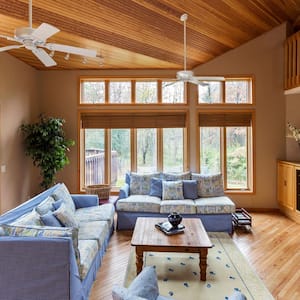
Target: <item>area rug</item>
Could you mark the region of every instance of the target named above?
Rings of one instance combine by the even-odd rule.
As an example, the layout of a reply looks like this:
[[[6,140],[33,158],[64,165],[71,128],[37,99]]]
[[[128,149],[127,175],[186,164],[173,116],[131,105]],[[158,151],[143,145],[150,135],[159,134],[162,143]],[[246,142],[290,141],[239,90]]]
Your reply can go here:
[[[241,291],[248,299],[259,300],[263,300],[274,299],[247,261],[243,254],[238,249],[228,234],[224,233],[208,233],[214,248],[208,249],[207,281],[199,281],[200,274],[199,263],[199,255],[195,254],[175,253],[166,253],[150,252],[144,253],[144,266],[154,265],[156,269],[160,294],[178,300],[202,300],[216,300],[227,299],[236,290]],[[127,270],[124,281],[124,286],[128,287],[130,283],[136,276],[135,255],[134,247],[130,254]]]

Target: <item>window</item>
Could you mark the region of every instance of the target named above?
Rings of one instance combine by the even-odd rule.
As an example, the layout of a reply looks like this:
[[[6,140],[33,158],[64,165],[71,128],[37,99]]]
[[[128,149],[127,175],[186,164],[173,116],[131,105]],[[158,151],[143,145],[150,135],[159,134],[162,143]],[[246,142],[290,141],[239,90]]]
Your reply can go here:
[[[164,128],[163,131],[163,170],[170,172],[178,172],[183,171],[183,166],[184,152],[183,154],[184,146],[184,130],[181,128]]]
[[[157,93],[157,81],[136,81],[136,103],[140,103],[144,104],[151,103],[156,103],[158,102]]]
[[[184,83],[180,81],[163,81],[162,86],[162,103],[183,103],[185,102],[184,95]]]
[[[80,113],[81,125],[81,129],[84,134],[83,146],[85,155],[84,158],[84,172],[81,172],[81,188],[89,184],[109,183],[115,188],[121,187],[124,183],[125,175],[127,171],[134,171],[146,173],[160,170],[171,171],[181,171],[186,169],[185,161],[186,145],[185,139],[186,115],[186,111],[178,111],[172,112],[159,110],[154,112],[148,112],[132,111],[131,113],[117,112],[109,114],[105,112],[94,112],[86,111]],[[110,152],[110,156],[105,154]]]
[[[225,81],[203,81],[202,84],[198,85],[198,103],[203,104],[252,104],[252,82],[251,78],[226,78]]]
[[[110,81],[109,84],[109,102],[112,103],[130,103],[131,101],[131,82],[129,81]]]
[[[211,174],[222,173],[224,178],[224,185],[226,190],[246,190],[251,191],[253,187],[251,172],[253,168],[253,156],[252,145],[253,136],[252,132],[253,116],[252,112],[248,112],[206,113],[199,113],[200,137],[200,171],[204,174]]]
[[[94,81],[88,80],[90,81],[83,80],[81,83],[81,92],[80,103],[85,104],[94,104],[105,103],[105,82],[103,81]]]

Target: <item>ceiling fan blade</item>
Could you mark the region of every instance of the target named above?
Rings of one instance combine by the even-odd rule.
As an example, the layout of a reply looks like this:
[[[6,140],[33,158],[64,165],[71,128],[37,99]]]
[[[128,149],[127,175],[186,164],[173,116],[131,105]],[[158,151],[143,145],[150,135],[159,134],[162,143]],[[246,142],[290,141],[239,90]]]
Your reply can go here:
[[[193,76],[193,79],[204,81],[225,81],[225,78],[222,76]]]
[[[75,47],[67,45],[51,43],[47,43],[44,47],[51,51],[53,50],[54,51],[64,52],[66,53],[79,55],[89,57],[96,57],[97,53],[97,51],[95,50],[77,47]]]
[[[39,48],[35,48],[33,49],[32,50],[33,54],[47,67],[54,66],[57,64],[48,54],[44,49]]]
[[[201,82],[194,78],[190,79],[189,78],[188,82],[194,84],[199,85],[203,84]]]
[[[41,25],[32,32],[32,36],[38,40],[45,41],[50,37],[60,31],[59,29],[51,25],[46,23],[42,23]]]
[[[0,38],[3,38],[7,40],[13,41],[17,41],[18,42],[15,38],[9,36],[1,35],[0,34]]]
[[[0,47],[0,52],[9,51],[7,50],[17,49],[25,46],[23,45],[12,45],[8,46]]]

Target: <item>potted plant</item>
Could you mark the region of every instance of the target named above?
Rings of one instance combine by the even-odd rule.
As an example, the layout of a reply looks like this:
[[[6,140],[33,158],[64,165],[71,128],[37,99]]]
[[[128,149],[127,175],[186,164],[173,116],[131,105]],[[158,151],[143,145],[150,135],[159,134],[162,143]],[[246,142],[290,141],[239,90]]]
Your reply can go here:
[[[60,118],[51,117],[47,117],[44,115],[40,115],[38,122],[31,124],[21,124],[21,130],[24,135],[25,154],[31,157],[34,165],[40,168],[40,173],[43,179],[40,184],[43,188],[47,188],[54,184],[56,173],[64,167],[64,166],[70,162],[65,152],[69,151],[69,147],[75,144],[73,140],[66,139],[63,127],[65,120]]]

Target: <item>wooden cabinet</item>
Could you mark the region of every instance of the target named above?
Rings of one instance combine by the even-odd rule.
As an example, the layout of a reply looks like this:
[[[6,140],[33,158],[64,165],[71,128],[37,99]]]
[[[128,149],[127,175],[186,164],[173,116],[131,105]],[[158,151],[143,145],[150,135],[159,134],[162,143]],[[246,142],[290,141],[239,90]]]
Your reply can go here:
[[[285,161],[279,161],[277,167],[277,197],[280,208],[282,212],[295,221],[300,223],[300,163],[289,162]]]

